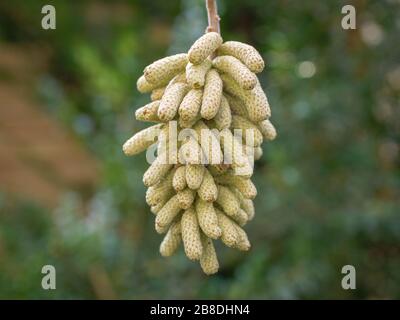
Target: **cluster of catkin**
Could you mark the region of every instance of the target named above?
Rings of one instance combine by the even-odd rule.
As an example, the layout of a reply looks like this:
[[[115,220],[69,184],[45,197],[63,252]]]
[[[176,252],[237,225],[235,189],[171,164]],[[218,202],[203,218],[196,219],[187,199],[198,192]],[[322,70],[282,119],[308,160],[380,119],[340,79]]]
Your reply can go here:
[[[155,228],[158,233],[166,234],[160,246],[162,256],[172,256],[182,241],[186,256],[192,260],[199,260],[201,267],[206,274],[215,274],[219,267],[213,240],[220,239],[226,246],[246,251],[251,247],[248,238],[242,227],[255,216],[253,201],[258,191],[250,179],[253,173],[253,162],[262,156],[261,145],[264,139],[273,140],[277,134],[269,119],[271,114],[267,98],[256,76],[264,67],[264,61],[256,49],[249,45],[234,41],[223,42],[219,33],[209,32],[198,39],[187,53],[178,54],[155,61],[144,69],[144,74],[137,80],[137,88],[142,93],[151,93],[152,102],[138,109],[135,114],[137,120],[157,123],[137,133],[124,144],[123,149],[126,155],[133,155],[143,151],[156,144],[157,156],[143,176],[143,181],[147,189],[146,200],[155,216]],[[189,135],[174,145],[171,133],[174,125],[179,133],[189,127],[199,136]],[[243,134],[239,138],[234,133],[239,128]]]

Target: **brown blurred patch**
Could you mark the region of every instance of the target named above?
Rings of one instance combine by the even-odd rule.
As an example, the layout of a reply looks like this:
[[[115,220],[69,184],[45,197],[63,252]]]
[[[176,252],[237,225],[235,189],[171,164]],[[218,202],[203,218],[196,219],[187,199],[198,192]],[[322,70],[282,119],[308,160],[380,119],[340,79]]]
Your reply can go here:
[[[21,197],[35,200],[49,207],[55,206],[64,192],[71,189],[81,192],[84,197],[90,195],[96,183],[98,174],[98,166],[95,160],[83,147],[71,133],[53,118],[44,112],[34,95],[35,82],[37,78],[47,67],[48,52],[31,46],[0,46],[0,191]]]

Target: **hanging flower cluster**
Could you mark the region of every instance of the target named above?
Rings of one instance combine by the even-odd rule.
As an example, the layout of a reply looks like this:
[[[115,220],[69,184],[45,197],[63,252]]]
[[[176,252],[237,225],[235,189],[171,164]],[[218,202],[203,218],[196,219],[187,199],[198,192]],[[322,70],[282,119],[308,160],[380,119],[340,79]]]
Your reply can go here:
[[[219,33],[209,32],[199,38],[186,53],[178,54],[155,61],[144,69],[144,74],[137,80],[137,88],[142,93],[151,93],[152,102],[138,109],[135,114],[137,120],[157,123],[137,133],[124,144],[123,149],[126,155],[136,155],[154,145],[156,149],[156,157],[144,174],[143,181],[147,188],[146,201],[155,215],[155,228],[158,233],[165,235],[159,249],[163,256],[171,256],[183,241],[184,252],[189,259],[198,260],[205,274],[215,274],[219,267],[213,240],[220,239],[227,246],[245,251],[250,249],[250,243],[243,227],[255,214],[253,200],[258,192],[251,179],[253,172],[253,162],[262,156],[261,145],[264,139],[273,140],[276,136],[276,130],[269,120],[271,113],[268,101],[256,75],[264,69],[264,62],[257,50],[251,46],[240,42],[228,41],[224,43]]]

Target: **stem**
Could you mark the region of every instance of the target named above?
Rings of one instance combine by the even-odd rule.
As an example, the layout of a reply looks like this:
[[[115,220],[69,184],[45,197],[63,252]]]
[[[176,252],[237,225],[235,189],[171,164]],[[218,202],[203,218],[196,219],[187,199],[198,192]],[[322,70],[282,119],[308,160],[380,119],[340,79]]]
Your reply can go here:
[[[206,32],[216,32],[220,33],[220,23],[219,25],[220,18],[218,15],[216,0],[204,0],[206,1],[206,5],[208,16],[208,24],[209,24],[206,30]]]

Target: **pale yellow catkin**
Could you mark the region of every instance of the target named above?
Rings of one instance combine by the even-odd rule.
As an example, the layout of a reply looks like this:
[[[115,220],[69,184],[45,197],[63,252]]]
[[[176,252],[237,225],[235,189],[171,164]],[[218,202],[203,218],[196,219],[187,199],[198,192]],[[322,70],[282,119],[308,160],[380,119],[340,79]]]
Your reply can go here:
[[[252,200],[244,198],[243,194],[237,189],[231,186],[230,188],[231,190],[235,195],[239,201],[240,202],[240,206],[246,213],[248,217],[248,220],[252,220],[254,218],[255,212],[254,204]]]
[[[165,164],[165,159],[162,158],[164,157],[158,156],[152,163],[145,173],[144,172],[143,181],[144,185],[148,187],[152,186],[158,183],[168,172],[172,167],[174,165],[166,163]]]
[[[230,216],[235,222],[241,226],[244,226],[248,221],[248,216],[246,212],[241,208],[239,207],[238,211],[234,215]]]
[[[271,112],[268,100],[258,80],[256,86],[251,90],[245,90],[240,87],[231,77],[226,74],[222,74],[221,78],[224,84],[224,90],[228,93],[242,100],[247,109],[248,116],[251,121],[256,123],[263,120],[267,119],[271,116]]]
[[[214,118],[215,125],[218,130],[222,130],[226,128],[230,128],[232,119],[231,110],[229,104],[227,100],[223,95],[221,98],[221,102],[220,107],[215,117]]]
[[[221,228],[221,239],[223,243],[229,247],[235,247],[238,241],[238,237],[237,230],[235,226],[233,221],[229,218],[221,211],[217,209],[216,209],[219,227]]]
[[[180,104],[178,112],[183,121],[190,121],[194,120],[198,116],[201,105],[203,92],[201,89],[191,89],[185,96]]]
[[[205,168],[203,165],[199,165],[195,164],[193,165],[190,164],[186,165],[186,179],[187,185],[190,189],[195,190],[199,189],[203,180],[203,179]]]
[[[210,275],[217,273],[219,268],[219,264],[214,246],[212,240],[208,238],[204,237],[202,237],[203,251],[202,255],[200,259],[200,264],[202,269],[205,274]]]
[[[254,73],[249,70],[241,61],[236,58],[232,56],[218,56],[213,61],[213,67],[217,69],[222,73],[225,73],[232,77],[237,83],[239,86],[245,90],[250,90],[254,88],[257,83],[257,79]]]
[[[257,50],[253,47],[247,44],[241,42],[235,41],[227,41],[221,45],[218,49],[218,55],[229,55],[235,57],[244,63],[251,71],[255,73],[259,73],[263,70],[265,65],[263,60],[261,56]]]
[[[152,126],[140,131],[137,133],[124,143],[123,148],[124,153],[129,156],[137,154],[144,151],[155,142],[155,139],[158,135],[162,127],[159,123],[156,125]]]
[[[153,186],[148,188],[146,192],[146,201],[148,205],[153,206],[157,205],[159,203],[164,201],[164,203],[172,196],[173,192],[173,185],[172,185],[174,174],[175,176],[176,169],[172,169],[166,176],[164,179],[163,179],[157,184]]]
[[[158,117],[163,121],[171,121],[175,116],[181,103],[189,88],[185,83],[178,82],[168,86],[160,102],[158,110]]]
[[[218,196],[216,201],[221,207],[226,214],[230,216],[235,216],[238,212],[240,206],[239,202],[233,193],[227,187],[223,186],[219,185],[221,186],[218,186]]]
[[[234,129],[240,129],[242,132],[242,138],[245,144],[249,146],[256,147],[260,146],[262,144],[263,140],[263,136],[257,126],[247,119],[237,115],[233,115],[232,118],[231,128]]]
[[[201,107],[201,116],[205,119],[209,120],[215,117],[218,111],[221,102],[222,92],[223,86],[221,78],[217,71],[211,68],[207,73],[205,83],[202,102]]]
[[[165,91],[166,87],[165,86],[163,87],[157,88],[152,90],[151,95],[150,97],[152,101],[160,100],[162,97]]]
[[[258,123],[258,126],[263,136],[266,140],[273,140],[276,138],[277,134],[276,130],[272,123],[268,119]]]
[[[235,229],[236,229],[237,239],[235,247],[240,250],[243,251],[247,251],[250,249],[251,245],[247,235],[245,231],[238,225],[234,223]]]
[[[183,214],[181,220],[181,230],[185,253],[188,258],[192,260],[199,260],[202,254],[203,249],[201,241],[200,231],[197,219],[195,212],[193,208],[188,208]]]
[[[159,99],[155,101],[151,102],[140,108],[136,110],[135,114],[135,118],[140,121],[149,122],[161,122],[158,116],[158,108],[160,103]]]
[[[179,220],[178,222],[174,222],[170,227],[161,244],[160,245],[160,252],[162,256],[167,257],[172,255],[175,253],[181,242],[181,226]]]
[[[223,41],[219,33],[215,32],[209,32],[200,37],[190,48],[188,54],[188,58],[190,62],[196,65],[201,63],[217,49],[221,45]]]
[[[198,89],[203,87],[205,83],[205,77],[208,71],[211,67],[212,63],[210,59],[205,59],[201,64],[195,65],[189,62],[186,66],[186,75],[187,83],[193,88]]]
[[[253,199],[255,198],[257,194],[257,190],[255,186],[252,181],[248,178],[243,177],[230,173],[226,173],[219,176],[216,176],[215,179],[217,183],[229,185],[234,187],[238,189],[246,199]]]
[[[177,74],[185,70],[186,65],[188,61],[187,58],[187,54],[182,53],[160,59],[154,62],[148,66],[144,69],[144,76],[147,81],[152,84],[157,84],[161,86],[168,82],[170,80]]]
[[[205,169],[204,174],[203,180],[201,185],[197,192],[198,192],[199,197],[203,200],[207,202],[215,202],[218,196],[218,189],[213,177],[207,169]]]
[[[177,192],[181,191],[185,189],[187,185],[186,180],[186,166],[181,166],[177,168],[174,174],[172,183],[173,187]]]
[[[188,188],[186,189],[178,192],[177,195],[178,202],[181,209],[186,209],[190,208],[194,201],[196,195],[195,191],[192,190]]]
[[[196,211],[198,219],[199,224],[204,234],[213,239],[218,239],[221,235],[221,230],[218,224],[218,220],[213,204],[205,201],[200,198],[196,198]]]
[[[160,84],[155,84],[149,83],[146,79],[144,75],[142,75],[137,81],[136,85],[139,92],[142,93],[146,93],[150,92],[160,86]]]
[[[158,233],[165,233],[171,223],[181,210],[178,200],[178,196],[176,195],[175,195],[165,204],[161,210],[157,213],[155,221],[155,228]]]

